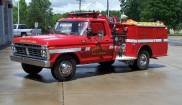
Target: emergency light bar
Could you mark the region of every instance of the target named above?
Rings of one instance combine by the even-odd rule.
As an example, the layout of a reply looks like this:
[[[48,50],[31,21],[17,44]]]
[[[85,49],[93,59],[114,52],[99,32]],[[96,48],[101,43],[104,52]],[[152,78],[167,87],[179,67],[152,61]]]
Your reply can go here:
[[[99,14],[98,12],[84,12],[80,13],[69,13],[66,15],[70,18],[96,18],[100,15]]]

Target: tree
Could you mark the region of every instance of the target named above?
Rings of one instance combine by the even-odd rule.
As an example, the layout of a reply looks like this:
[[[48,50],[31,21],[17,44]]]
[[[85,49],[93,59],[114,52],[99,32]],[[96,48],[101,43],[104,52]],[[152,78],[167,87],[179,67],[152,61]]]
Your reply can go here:
[[[19,3],[19,7],[20,7],[19,9],[20,15],[19,13],[20,17],[20,24],[27,24],[27,5],[25,1],[26,0],[20,0]],[[18,3],[16,3],[16,4],[13,8],[13,22],[14,24],[18,24],[18,9],[17,5]]]
[[[124,13],[126,11],[128,0],[118,0],[122,3],[120,4],[121,10],[121,12]]]
[[[60,19],[62,18],[62,14],[54,14],[53,17],[53,22],[55,23]]]
[[[165,24],[169,26],[169,28],[175,29],[178,27],[176,27],[179,23],[180,22],[179,17],[180,16],[182,12],[181,11],[180,4],[180,0],[148,0],[148,4],[146,5],[141,13],[141,17],[142,17],[141,19],[145,21],[163,21]]]
[[[51,4],[49,0],[32,0],[29,5],[28,10],[28,24],[30,27],[34,27],[34,23],[37,22],[39,23],[39,27],[42,29],[43,33],[47,33],[48,32],[47,27],[48,26],[52,26],[54,24],[52,20],[53,17],[52,8],[50,8]]]
[[[119,11],[114,10],[110,10],[110,16],[115,16],[119,18],[120,18],[121,14],[121,12]],[[102,15],[106,15],[107,14],[106,11],[102,11],[100,12]]]
[[[18,23],[18,10],[17,6],[14,6],[13,9],[13,23],[16,24]]]
[[[26,0],[20,0],[19,3],[20,7],[19,5],[20,18],[20,24],[27,24],[27,5],[25,1]]]
[[[124,9],[124,11],[128,17],[137,21],[163,21],[165,25],[169,26],[168,27],[176,30],[177,29],[179,30],[181,28],[182,18],[182,0],[120,0],[121,4],[121,8],[125,8],[120,10],[123,11]],[[125,2],[124,3],[124,4],[121,3]]]
[[[120,7],[121,5],[121,11],[125,13],[129,18],[137,21],[140,21],[140,12],[141,14],[143,4],[147,3],[145,1],[145,0],[144,1],[140,0],[120,0],[121,4]]]

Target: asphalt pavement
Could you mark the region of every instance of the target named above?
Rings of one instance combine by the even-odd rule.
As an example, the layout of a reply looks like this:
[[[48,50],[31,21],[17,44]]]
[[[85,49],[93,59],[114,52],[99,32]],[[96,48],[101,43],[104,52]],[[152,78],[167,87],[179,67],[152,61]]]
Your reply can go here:
[[[10,47],[7,48],[0,51],[0,105],[182,105],[182,65],[182,53],[181,41],[172,39],[169,38],[169,49],[168,56],[159,58],[158,60],[151,59],[150,64],[148,70],[138,71],[133,71],[126,65],[120,62],[115,62],[113,66],[108,68],[103,68],[96,64],[81,65],[77,66],[77,71],[75,77],[72,81],[62,82],[58,82],[53,78],[49,69],[45,69],[40,73],[36,76],[31,76],[26,74],[22,69],[20,63],[10,61],[9,56],[11,54]],[[174,43],[177,43],[181,45],[175,45]]]

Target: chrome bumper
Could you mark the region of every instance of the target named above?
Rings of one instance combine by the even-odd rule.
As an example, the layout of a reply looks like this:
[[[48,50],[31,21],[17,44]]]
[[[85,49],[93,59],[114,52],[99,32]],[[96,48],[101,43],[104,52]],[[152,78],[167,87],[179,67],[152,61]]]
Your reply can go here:
[[[50,62],[48,61],[39,60],[28,58],[22,57],[11,55],[10,58],[12,61],[20,62],[23,63],[37,66],[42,67],[47,67],[45,68],[50,67]]]

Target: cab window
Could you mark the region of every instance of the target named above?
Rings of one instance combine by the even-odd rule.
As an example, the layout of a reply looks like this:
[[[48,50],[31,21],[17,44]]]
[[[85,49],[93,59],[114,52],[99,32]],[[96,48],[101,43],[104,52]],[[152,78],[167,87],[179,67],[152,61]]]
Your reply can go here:
[[[25,25],[20,25],[19,24],[18,29],[27,29],[27,26]]]
[[[57,22],[57,23],[55,27],[55,29],[58,33],[63,34],[76,35],[80,35],[81,36],[86,35],[88,24],[88,22],[84,21],[61,21]]]

